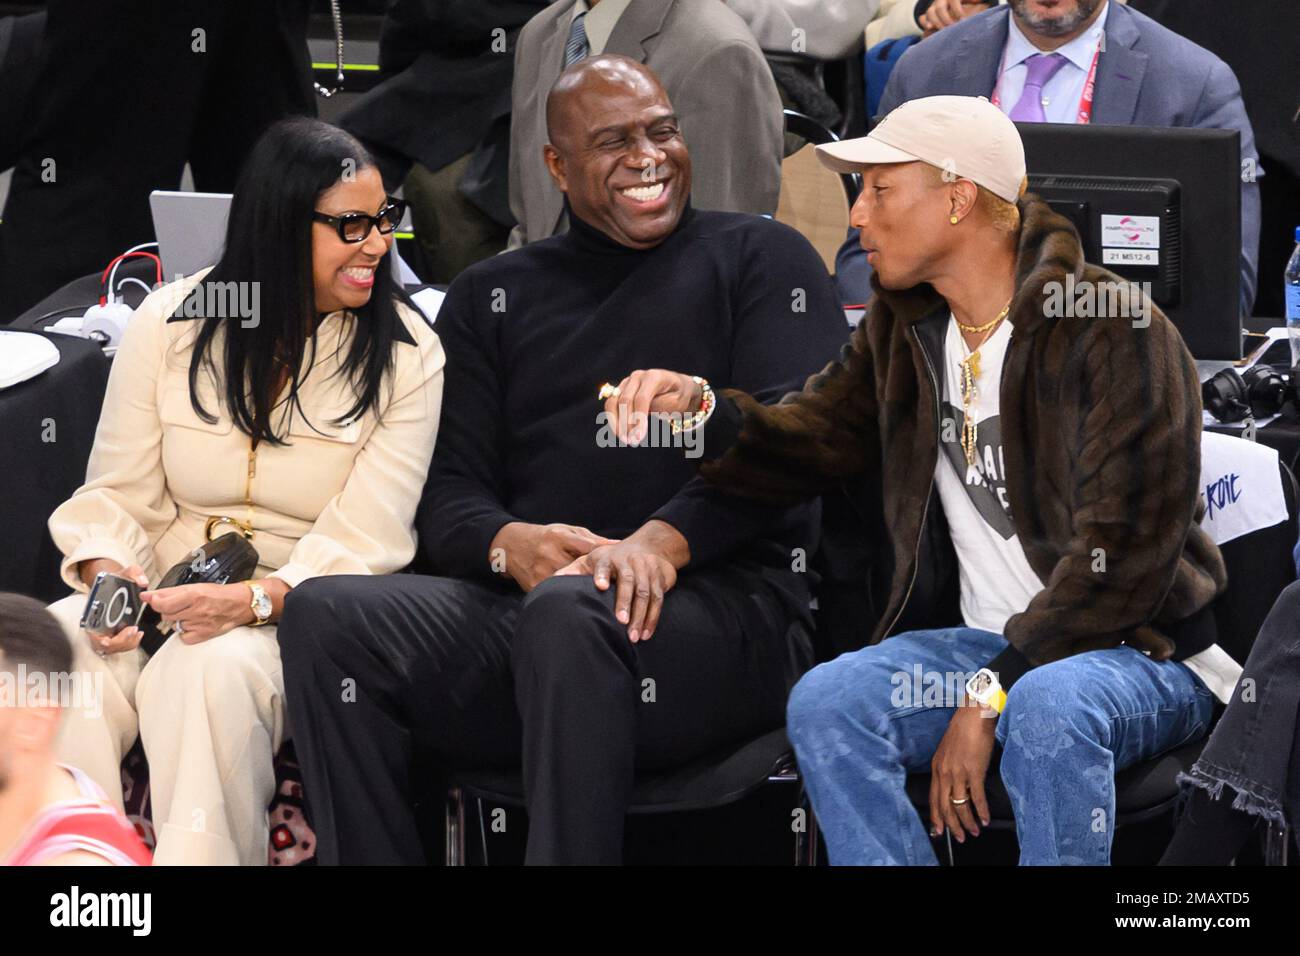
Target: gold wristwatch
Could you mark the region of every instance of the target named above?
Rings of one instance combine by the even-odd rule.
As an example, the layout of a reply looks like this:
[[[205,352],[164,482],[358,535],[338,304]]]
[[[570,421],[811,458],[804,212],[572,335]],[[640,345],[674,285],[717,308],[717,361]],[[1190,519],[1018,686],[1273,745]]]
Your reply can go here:
[[[273,605],[271,600],[264,589],[260,584],[251,581],[247,583],[252,593],[252,598],[250,606],[256,619],[251,626],[262,626],[269,623],[273,610]]]

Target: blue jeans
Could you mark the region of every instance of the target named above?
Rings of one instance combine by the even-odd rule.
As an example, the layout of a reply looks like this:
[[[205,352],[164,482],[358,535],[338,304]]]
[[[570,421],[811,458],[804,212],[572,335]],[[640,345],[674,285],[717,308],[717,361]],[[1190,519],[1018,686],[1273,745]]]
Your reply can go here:
[[[904,865],[937,864],[927,827],[904,793],[907,774],[926,771],[964,693],[965,679],[1007,646],[1003,636],[966,627],[903,633],[811,669],[794,688],[787,706],[789,734],[833,864]],[[1116,772],[1206,733],[1214,700],[1202,682],[1182,663],[1153,661],[1136,649],[1121,647],[1084,653],[1032,669],[1013,684],[995,733],[1003,750],[1000,773],[1013,805],[1022,865],[1108,864],[1114,828]]]

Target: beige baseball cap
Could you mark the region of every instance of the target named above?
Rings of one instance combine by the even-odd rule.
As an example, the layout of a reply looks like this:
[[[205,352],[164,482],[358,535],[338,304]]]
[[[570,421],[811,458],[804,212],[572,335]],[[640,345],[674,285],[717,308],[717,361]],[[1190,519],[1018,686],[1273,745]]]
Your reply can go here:
[[[903,103],[883,118],[867,136],[816,146],[816,155],[825,166],[839,173],[857,172],[866,165],[923,161],[976,183],[1003,199],[1015,203],[1027,170],[1023,145],[1014,123],[984,97],[942,95],[919,98]]]

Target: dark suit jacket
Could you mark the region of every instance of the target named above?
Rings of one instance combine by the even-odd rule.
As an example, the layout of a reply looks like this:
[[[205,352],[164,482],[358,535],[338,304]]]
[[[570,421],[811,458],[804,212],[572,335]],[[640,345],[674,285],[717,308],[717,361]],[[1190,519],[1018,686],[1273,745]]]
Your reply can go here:
[[[1262,176],[1251,124],[1247,116],[1237,80],[1231,69],[1215,55],[1122,4],[1110,2],[1105,29],[1105,47],[1099,61],[1092,120],[1094,124],[1239,129],[1242,157]],[[883,116],[905,101],[933,95],[989,96],[996,85],[1001,55],[1008,37],[1010,10],[1005,4],[949,27],[910,48],[900,59],[883,94],[879,113]],[[1242,245],[1240,260],[1242,312],[1248,315],[1255,296],[1260,217],[1259,184],[1244,178],[1241,185]],[[848,242],[840,256],[854,254]]]
[[[1269,176],[1259,184],[1262,209],[1258,266],[1263,279],[1258,288],[1254,312],[1264,316],[1283,316],[1283,284],[1277,281],[1294,246],[1294,228],[1300,224],[1300,55],[1296,55],[1296,38],[1300,36],[1300,5],[1293,0],[1255,0],[1233,6],[1230,16],[1223,16],[1223,0],[1129,0],[1132,7],[1217,54],[1232,68],[1241,84],[1243,97],[1256,138],[1256,146]],[[1291,55],[1285,53],[1285,44],[1272,49],[1263,42],[1266,37],[1291,38]]]
[[[777,206],[783,150],[783,119],[780,95],[761,51],[742,19],[717,0],[633,0],[619,19],[602,52],[627,56],[649,66],[659,77],[679,117],[692,160],[692,206],[703,209],[773,215]],[[574,0],[558,0],[523,27],[516,51],[510,149],[510,206],[519,224],[511,238],[511,246],[553,235],[561,219],[563,196],[546,169],[542,147],[548,142],[544,103],[560,72]]]

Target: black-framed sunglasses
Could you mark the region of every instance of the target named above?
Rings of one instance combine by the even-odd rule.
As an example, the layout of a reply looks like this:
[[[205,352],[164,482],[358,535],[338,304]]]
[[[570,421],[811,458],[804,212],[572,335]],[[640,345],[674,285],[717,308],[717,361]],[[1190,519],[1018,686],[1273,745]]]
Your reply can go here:
[[[365,241],[374,227],[383,235],[391,234],[398,228],[408,204],[403,200],[389,197],[387,205],[375,216],[357,212],[351,212],[337,217],[314,211],[313,220],[335,227],[341,241],[348,243],[357,243]]]

